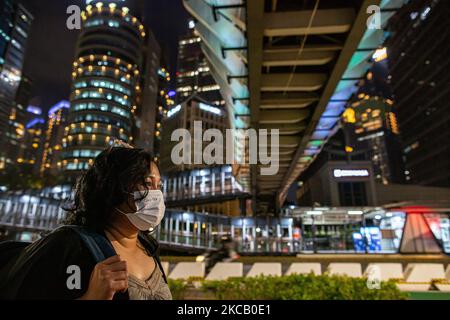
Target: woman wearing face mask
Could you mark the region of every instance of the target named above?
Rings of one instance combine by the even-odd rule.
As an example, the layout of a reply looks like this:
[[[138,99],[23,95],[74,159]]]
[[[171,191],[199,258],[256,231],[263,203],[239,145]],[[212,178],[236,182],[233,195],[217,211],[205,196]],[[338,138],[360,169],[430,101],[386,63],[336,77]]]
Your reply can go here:
[[[99,300],[124,299],[139,300],[168,300],[172,298],[158,255],[158,243],[147,233],[157,227],[163,218],[165,209],[160,173],[150,154],[142,150],[124,147],[114,147],[106,150],[99,155],[90,169],[82,176],[77,185],[74,204],[71,208],[67,220],[67,224],[80,226],[108,239],[116,255],[97,263],[93,261],[91,253],[77,233],[69,228],[61,228],[29,246],[18,260],[19,266],[15,273],[21,277],[20,285],[17,285],[15,299],[66,299]]]

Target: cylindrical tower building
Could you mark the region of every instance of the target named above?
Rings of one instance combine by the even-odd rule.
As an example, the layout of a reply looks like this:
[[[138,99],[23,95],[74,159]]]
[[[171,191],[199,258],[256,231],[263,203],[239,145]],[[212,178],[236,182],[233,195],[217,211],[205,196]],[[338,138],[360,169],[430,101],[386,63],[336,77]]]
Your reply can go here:
[[[83,24],[78,42],[75,61],[73,65],[73,80],[68,121],[63,142],[64,151],[63,158],[63,171],[76,173],[78,171],[87,169],[97,155],[117,138],[128,143],[133,141],[132,132],[137,101],[140,95],[139,79],[142,60],[142,47],[145,36],[145,28],[137,18],[131,15],[128,8],[123,6],[124,1],[109,1],[105,3],[98,1],[89,1],[86,10],[82,12]]]

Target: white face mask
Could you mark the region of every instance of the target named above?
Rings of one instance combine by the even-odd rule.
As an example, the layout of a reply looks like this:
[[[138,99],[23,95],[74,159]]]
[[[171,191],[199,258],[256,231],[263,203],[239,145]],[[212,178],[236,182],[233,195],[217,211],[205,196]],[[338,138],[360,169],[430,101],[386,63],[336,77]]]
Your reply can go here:
[[[137,191],[133,193],[135,203],[137,210],[135,213],[131,213],[127,214],[118,209],[117,210],[122,213],[125,214],[130,221],[135,227],[141,231],[152,231],[159,225],[163,218],[165,213],[165,205],[164,201],[163,194],[160,190],[149,190],[147,191]],[[148,194],[145,196],[146,192]]]

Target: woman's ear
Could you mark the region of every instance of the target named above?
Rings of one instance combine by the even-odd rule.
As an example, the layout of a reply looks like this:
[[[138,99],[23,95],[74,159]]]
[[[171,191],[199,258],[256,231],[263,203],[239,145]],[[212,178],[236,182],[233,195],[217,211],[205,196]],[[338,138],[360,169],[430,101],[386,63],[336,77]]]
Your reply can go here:
[[[136,212],[137,210],[133,195],[130,195],[127,200],[127,205],[129,209],[130,207],[131,212]]]
[[[118,206],[118,208],[122,211],[126,213],[133,213],[137,211],[136,204],[135,206],[134,198],[132,194],[130,194],[125,201]]]

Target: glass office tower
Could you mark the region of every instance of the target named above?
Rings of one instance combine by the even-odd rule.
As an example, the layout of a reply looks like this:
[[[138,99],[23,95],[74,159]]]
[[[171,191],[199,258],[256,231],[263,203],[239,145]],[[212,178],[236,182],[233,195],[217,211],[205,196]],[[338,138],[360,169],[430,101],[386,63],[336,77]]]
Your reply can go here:
[[[116,139],[131,143],[133,139],[132,134],[134,119],[134,113],[137,108],[136,102],[141,90],[139,83],[140,75],[140,66],[142,59],[142,46],[146,36],[145,29],[140,20],[130,14],[130,10],[123,1],[117,1],[105,3],[91,0],[82,15],[83,21],[82,30],[79,37],[76,55],[76,60],[73,64],[73,83],[70,101],[69,124],[66,128],[66,136],[63,142],[64,151],[63,162],[63,169],[67,172],[75,172],[86,169],[96,156]]]

